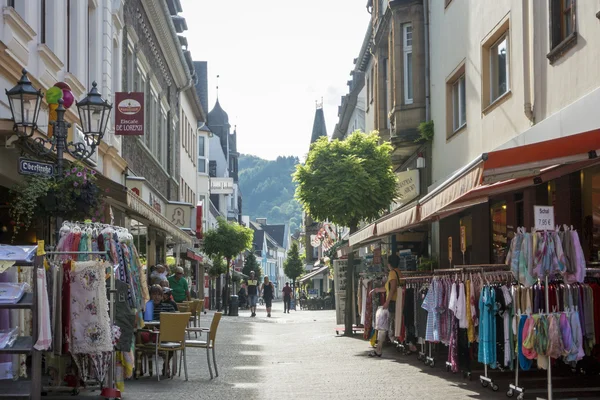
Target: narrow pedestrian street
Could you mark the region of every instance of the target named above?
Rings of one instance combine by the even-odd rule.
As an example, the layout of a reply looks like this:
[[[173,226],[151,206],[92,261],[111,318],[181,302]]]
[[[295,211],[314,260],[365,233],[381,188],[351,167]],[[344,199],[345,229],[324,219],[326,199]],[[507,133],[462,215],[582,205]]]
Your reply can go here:
[[[335,311],[293,311],[289,314],[283,314],[283,302],[274,302],[273,318],[267,318],[264,308],[259,306],[256,318],[249,318],[249,311],[241,310],[239,317],[223,317],[217,336],[217,358],[220,377],[210,380],[204,350],[191,349],[188,354],[189,382],[184,382],[183,377],[161,382],[149,377],[126,382],[126,390],[123,394],[126,399],[154,399],[168,396],[169,400],[184,399],[279,399],[283,398],[306,399],[350,399],[366,398],[389,399],[501,399],[506,397],[502,389],[496,393],[481,387],[475,376],[471,382],[447,373],[439,368],[430,369],[417,360],[415,355],[403,356],[390,347],[385,348],[383,358],[367,358],[369,344],[358,336],[351,338],[335,335]],[[212,311],[203,317],[202,326],[207,325],[212,317]]]

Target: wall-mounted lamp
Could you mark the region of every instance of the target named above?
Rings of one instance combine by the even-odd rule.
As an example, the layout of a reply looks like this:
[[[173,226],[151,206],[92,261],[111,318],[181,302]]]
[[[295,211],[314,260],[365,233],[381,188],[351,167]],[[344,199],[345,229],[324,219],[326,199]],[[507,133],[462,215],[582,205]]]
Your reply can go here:
[[[416,165],[417,169],[421,169],[425,168],[426,164],[425,162],[425,158],[422,153],[418,153],[418,156],[416,161]]]

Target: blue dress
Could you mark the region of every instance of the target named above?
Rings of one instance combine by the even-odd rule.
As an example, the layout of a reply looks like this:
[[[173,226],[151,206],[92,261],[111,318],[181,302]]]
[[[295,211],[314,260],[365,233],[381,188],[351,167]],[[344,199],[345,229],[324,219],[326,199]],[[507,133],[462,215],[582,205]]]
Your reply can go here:
[[[479,338],[478,361],[481,363],[490,365],[493,368],[495,368],[497,359],[496,354],[496,320],[495,318],[496,310],[495,291],[491,288],[485,285],[482,289],[479,304],[480,315],[479,332]]]

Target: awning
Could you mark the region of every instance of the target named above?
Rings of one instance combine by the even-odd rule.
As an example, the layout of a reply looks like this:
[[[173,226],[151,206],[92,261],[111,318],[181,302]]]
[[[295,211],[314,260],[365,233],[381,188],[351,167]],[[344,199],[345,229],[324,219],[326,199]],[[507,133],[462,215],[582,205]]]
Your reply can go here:
[[[417,205],[415,205],[402,209],[396,211],[376,222],[376,231],[378,236],[386,235],[417,224],[419,220],[419,214]]]
[[[450,177],[451,181],[449,180],[445,182],[429,194],[420,200],[420,216],[421,220],[425,220],[430,216],[447,206],[480,185],[483,169],[483,163],[479,162],[470,169],[466,171],[461,175],[454,177]]]
[[[198,263],[203,263],[204,259],[204,257],[200,254],[192,249],[187,248],[185,252],[181,254],[185,256],[185,258],[186,258],[190,260],[200,262]]]
[[[330,268],[327,266],[323,266],[316,270],[310,272],[306,275],[300,278],[300,279],[297,281],[301,283],[313,278],[320,274],[322,274],[327,270]]]
[[[186,233],[172,223],[165,217],[148,204],[142,199],[130,190],[128,188],[127,195],[127,205],[130,210],[138,214],[160,229],[164,231],[173,238],[176,242],[189,245],[192,245],[192,238]]]
[[[592,166],[600,164],[600,158],[596,157],[600,149],[600,130],[580,134],[483,154],[474,168],[437,193],[432,193],[421,200],[421,222],[437,218],[443,218],[465,209],[488,201],[490,197],[545,183],[560,177]]]
[[[372,238],[376,235],[376,223],[371,223],[362,229],[349,236],[349,246],[351,247],[357,244],[365,241]]]
[[[484,154],[484,168],[483,179],[486,184],[512,178],[517,178],[525,176],[535,176],[548,167],[575,163],[597,158],[600,153],[600,129],[554,139],[496,151]]]

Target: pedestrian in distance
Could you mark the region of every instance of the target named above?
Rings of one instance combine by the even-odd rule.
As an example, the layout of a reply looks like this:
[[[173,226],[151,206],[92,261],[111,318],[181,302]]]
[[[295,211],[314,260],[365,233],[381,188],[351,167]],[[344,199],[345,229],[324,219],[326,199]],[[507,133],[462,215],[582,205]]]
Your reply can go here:
[[[261,289],[261,293],[266,305],[267,315],[267,317],[271,317],[272,299],[273,301],[274,293],[274,287],[272,283],[266,275]]]
[[[259,286],[258,281],[255,276],[255,272],[251,270],[249,279],[246,282],[246,287],[251,313],[251,317],[256,317],[256,307],[258,298],[258,294]]]
[[[172,291],[172,295],[175,301],[179,303],[186,301],[190,301],[191,299],[187,281],[184,275],[184,269],[178,265],[175,270],[174,274],[168,277],[169,286]]]
[[[282,291],[283,292],[284,302],[284,313],[289,313],[290,309],[292,294],[292,289],[289,285],[289,282],[286,282],[285,286]]]

